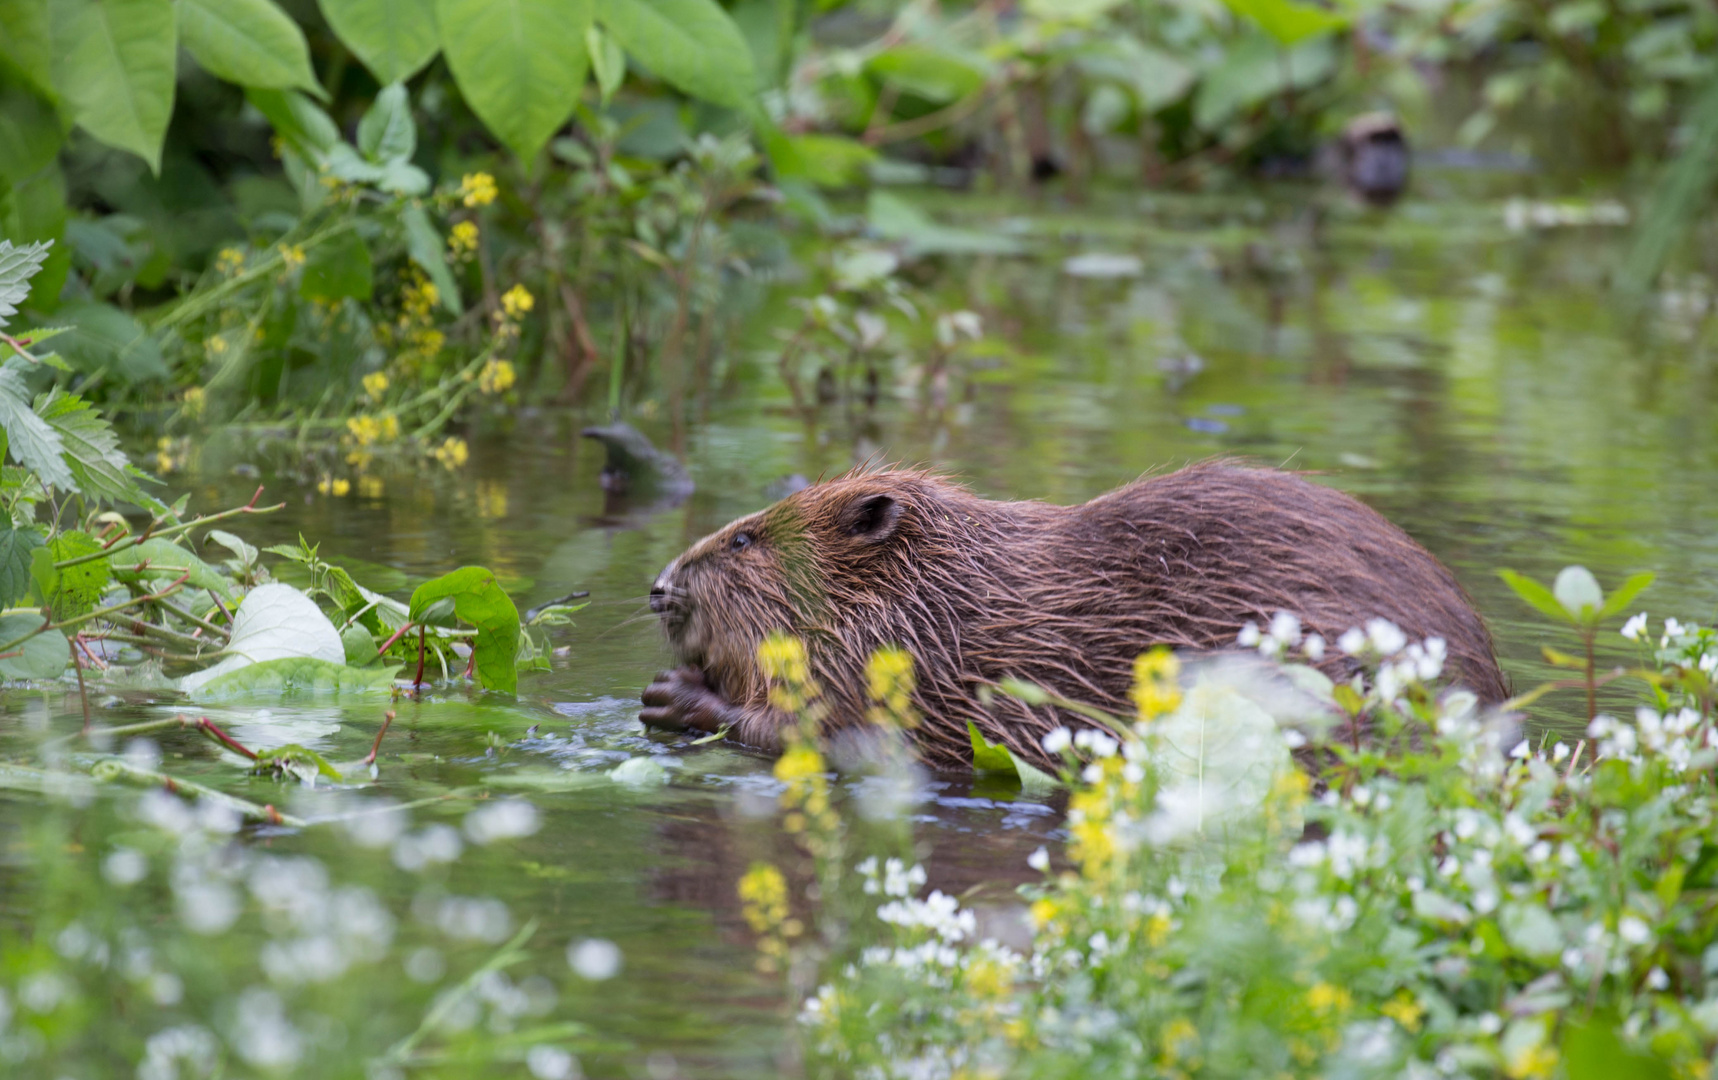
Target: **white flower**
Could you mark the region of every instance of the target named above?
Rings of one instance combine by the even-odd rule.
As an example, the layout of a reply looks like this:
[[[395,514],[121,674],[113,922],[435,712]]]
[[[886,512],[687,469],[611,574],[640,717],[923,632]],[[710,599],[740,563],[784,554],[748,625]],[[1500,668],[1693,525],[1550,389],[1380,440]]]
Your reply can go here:
[[[1027,864],[1033,869],[1040,872],[1044,872],[1048,870],[1050,863],[1046,847],[1040,846],[1028,857]]]
[[[577,975],[588,981],[604,981],[616,975],[622,966],[623,956],[620,948],[611,941],[595,938],[587,938],[569,945],[566,953],[568,964]]]
[[[1619,921],[1617,929],[1618,936],[1625,942],[1632,945],[1644,945],[1652,939],[1652,933],[1650,928],[1643,920],[1633,915],[1626,915]]]
[[[1366,643],[1366,636],[1359,628],[1350,628],[1338,637],[1337,646],[1342,652],[1351,655],[1356,655],[1364,650]]]
[[[1279,611],[1272,618],[1269,635],[1284,646],[1292,646],[1300,643],[1302,636],[1302,630],[1299,618],[1290,612]]]
[[[1367,637],[1374,649],[1382,656],[1393,656],[1402,650],[1407,644],[1406,636],[1400,628],[1387,619],[1375,618],[1366,623]]]
[[[1641,612],[1627,620],[1621,629],[1621,635],[1631,641],[1639,641],[1646,628],[1647,616],[1646,612]]]
[[[1261,639],[1261,631],[1255,622],[1250,620],[1244,623],[1237,635],[1237,644],[1243,648],[1252,648],[1257,646]]]
[[[1662,968],[1655,966],[1650,970],[1645,979],[1645,983],[1648,988],[1655,991],[1661,991],[1669,987],[1669,980]]]
[[[1072,744],[1072,734],[1064,727],[1057,727],[1045,735],[1042,740],[1042,745],[1045,751],[1052,755],[1059,755],[1069,749]]]
[[[1302,643],[1302,651],[1307,658],[1315,663],[1323,659],[1326,649],[1325,639],[1317,633],[1313,633],[1306,636]]]

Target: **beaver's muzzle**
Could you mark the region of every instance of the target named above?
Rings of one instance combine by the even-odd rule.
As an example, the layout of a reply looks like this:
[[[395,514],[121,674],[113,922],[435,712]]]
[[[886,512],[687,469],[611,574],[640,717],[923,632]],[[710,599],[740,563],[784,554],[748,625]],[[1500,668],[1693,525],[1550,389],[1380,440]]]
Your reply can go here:
[[[669,606],[669,595],[667,591],[661,584],[654,584],[649,595],[649,606],[653,613],[661,614],[666,611]]]

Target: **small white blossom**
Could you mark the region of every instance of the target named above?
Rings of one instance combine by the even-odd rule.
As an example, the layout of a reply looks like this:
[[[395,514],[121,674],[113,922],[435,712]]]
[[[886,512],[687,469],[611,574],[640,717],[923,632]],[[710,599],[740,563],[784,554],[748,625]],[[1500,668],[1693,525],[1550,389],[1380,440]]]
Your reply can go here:
[[[1647,615],[1644,611],[1627,620],[1621,629],[1621,635],[1631,641],[1639,641],[1646,629]]]
[[[1050,862],[1046,847],[1040,846],[1027,859],[1028,866],[1039,872],[1044,872],[1048,870]]]
[[[1042,745],[1046,752],[1052,755],[1058,755],[1069,749],[1072,744],[1072,734],[1064,727],[1057,727],[1045,735],[1042,740]]]
[[[1254,648],[1260,643],[1261,633],[1257,624],[1249,620],[1243,624],[1236,638],[1237,644],[1243,648]]]

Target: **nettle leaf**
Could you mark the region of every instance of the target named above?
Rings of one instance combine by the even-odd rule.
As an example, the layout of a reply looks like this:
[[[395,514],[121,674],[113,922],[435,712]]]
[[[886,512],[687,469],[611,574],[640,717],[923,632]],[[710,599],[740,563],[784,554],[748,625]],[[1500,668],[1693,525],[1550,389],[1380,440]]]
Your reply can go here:
[[[435,0],[319,0],[319,7],[341,41],[350,48],[381,83],[403,82],[427,65],[440,49]]]
[[[756,82],[750,47],[736,24],[714,0],[597,0],[597,19],[621,45],[660,78],[693,97],[737,109],[749,108]]]
[[[27,594],[30,588],[32,552],[43,546],[44,540],[40,531],[32,527],[16,528],[0,528],[0,607],[9,607]]]
[[[465,567],[419,585],[411,597],[410,615],[412,622],[430,622],[439,608],[451,600],[454,616],[478,629],[474,647],[476,674],[483,687],[515,694],[517,687],[516,662],[520,624],[518,611],[491,571],[480,567]]]
[[[60,435],[30,407],[29,391],[20,373],[22,361],[13,359],[0,368],[0,428],[5,431],[11,456],[34,473],[44,485],[67,491],[78,491],[78,486],[63,456],[64,447]]]
[[[34,243],[16,247],[8,240],[0,240],[0,326],[4,326],[28,297],[30,280],[41,268],[52,245],[51,241]]]
[[[112,571],[108,559],[97,558],[68,567],[56,568],[56,577],[43,601],[51,607],[54,621],[60,622],[83,615],[94,609],[112,579]],[[103,546],[87,533],[77,530],[67,530],[47,542],[46,549],[56,563],[101,552]],[[32,552],[33,565],[37,556]]]
[[[416,127],[411,115],[407,91],[401,83],[393,83],[383,88],[370,108],[361,119],[357,131],[357,145],[361,153],[372,162],[383,163],[397,159],[409,159],[416,150]]]
[[[271,0],[176,0],[178,27],[183,43],[202,67],[223,80],[241,85],[281,89],[302,89],[319,96],[325,95],[312,70],[308,45],[298,25]]]
[[[222,675],[268,661],[305,657],[343,666],[344,649],[339,633],[313,601],[291,586],[273,583],[258,586],[245,596],[234,616],[234,623],[224,659],[211,667],[180,679],[180,689],[194,695]]]
[[[104,143],[138,154],[159,174],[161,153],[175,95],[177,40],[175,13],[171,0],[53,0],[54,84],[76,123]]]
[[[145,497],[137,482],[139,475],[119,448],[117,438],[109,422],[91,405],[76,395],[63,392],[57,388],[37,400],[35,411],[59,436],[64,459],[81,491],[93,499],[117,502],[142,502]]]
[[[586,76],[588,61],[584,30],[592,19],[591,0],[437,0],[437,15],[443,49],[461,93],[481,120],[521,161],[532,161],[550,137],[572,115]]]

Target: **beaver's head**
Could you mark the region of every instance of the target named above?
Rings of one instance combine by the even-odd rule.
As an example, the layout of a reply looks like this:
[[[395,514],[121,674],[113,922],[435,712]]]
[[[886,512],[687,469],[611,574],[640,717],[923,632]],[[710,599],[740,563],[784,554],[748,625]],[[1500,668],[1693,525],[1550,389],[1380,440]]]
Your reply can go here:
[[[886,623],[891,596],[898,596],[914,561],[910,556],[945,503],[965,495],[958,487],[928,474],[908,470],[851,474],[804,489],[759,512],[742,518],[697,542],[661,572],[651,591],[651,609],[660,615],[670,643],[681,662],[703,668],[731,698],[742,696],[755,676],[758,645],[772,632],[781,631],[805,640],[818,653],[848,635],[856,615]]]

